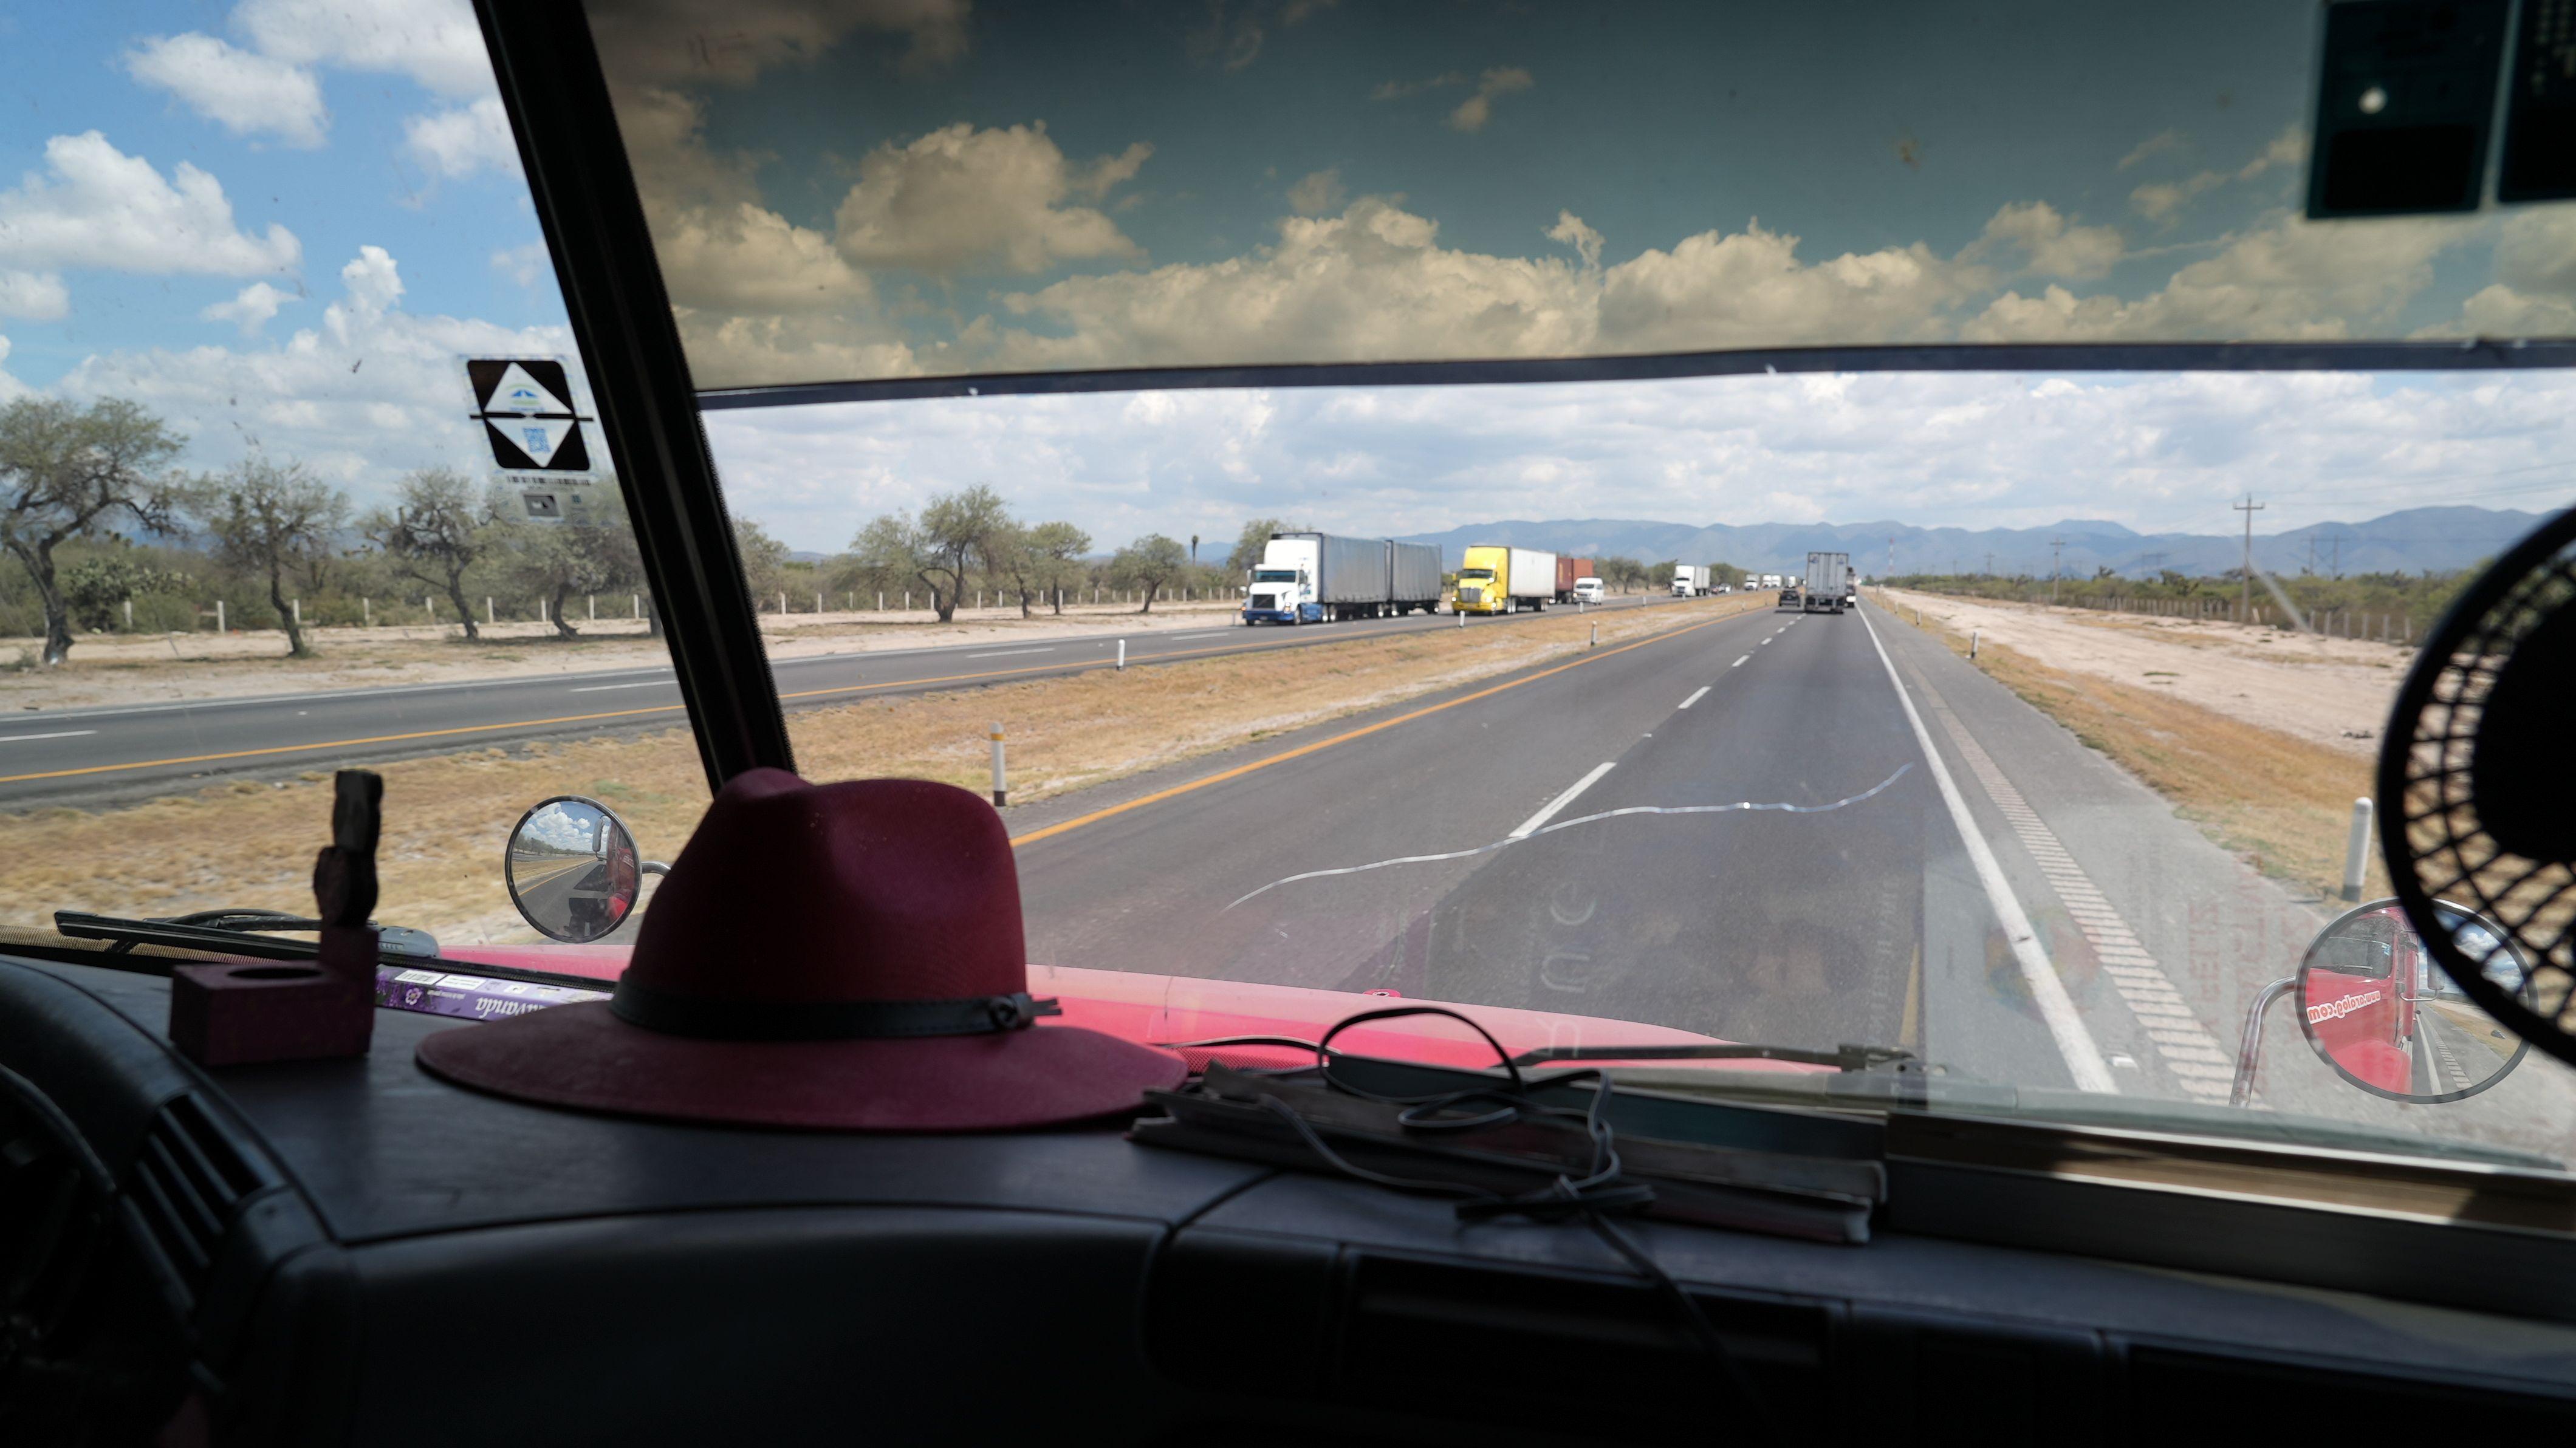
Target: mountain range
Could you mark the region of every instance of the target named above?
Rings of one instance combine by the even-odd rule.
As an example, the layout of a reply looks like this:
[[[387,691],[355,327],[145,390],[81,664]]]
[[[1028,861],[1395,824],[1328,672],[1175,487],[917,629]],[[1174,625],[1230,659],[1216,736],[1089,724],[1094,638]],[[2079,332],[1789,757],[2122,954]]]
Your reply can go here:
[[[2163,568],[2205,577],[2235,570],[2244,545],[2239,536],[2180,533],[2143,534],[2111,521],[2074,519],[2030,529],[1925,528],[1896,522],[1719,524],[1703,525],[1631,520],[1505,520],[1404,538],[1441,547],[1445,566],[1456,567],[1470,544],[1505,544],[1581,555],[1731,564],[1757,571],[1794,571],[1810,550],[1847,551],[1862,575],[1985,571],[2046,577],[2054,566],[2070,576],[2090,576],[2103,567],[2126,576],[2148,576]],[[2255,561],[2273,573],[2356,573],[2463,569],[2498,554],[2536,526],[2547,514],[2462,505],[2407,509],[2359,522],[2327,522],[2253,538]]]

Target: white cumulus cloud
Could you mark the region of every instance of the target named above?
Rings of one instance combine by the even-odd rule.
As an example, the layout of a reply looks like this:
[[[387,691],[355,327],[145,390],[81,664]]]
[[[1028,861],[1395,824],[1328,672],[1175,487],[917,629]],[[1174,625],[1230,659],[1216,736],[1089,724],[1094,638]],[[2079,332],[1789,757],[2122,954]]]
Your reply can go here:
[[[981,130],[961,121],[901,145],[884,142],[859,162],[860,179],[837,209],[835,242],[844,256],[857,265],[952,273],[995,263],[1022,274],[1044,270],[1059,261],[1136,256],[1139,250],[1106,215],[1093,207],[1064,204],[1078,190],[1091,197],[1134,172],[1151,148],[1135,149],[1086,170],[1070,166],[1042,123]]]
[[[310,148],[323,144],[328,121],[319,84],[308,68],[238,47],[199,32],[143,40],[124,56],[125,69],[139,82],[165,90],[192,109],[237,136],[272,136],[294,146]]]
[[[237,229],[232,208],[217,178],[184,161],[177,164],[166,180],[147,160],[122,153],[94,129],[78,135],[54,136],[45,145],[46,172],[27,172],[19,186],[0,192],[0,266],[33,270],[78,267],[156,274],[248,275],[293,271],[301,258],[300,244],[292,234],[274,222],[258,236]]]
[[[1449,114],[1448,123],[1453,129],[1467,133],[1477,133],[1490,121],[1496,101],[1501,97],[1532,89],[1536,83],[1529,70],[1518,67],[1494,67],[1483,72],[1474,93]]]
[[[426,88],[450,96],[491,89],[494,80],[470,0],[245,0],[233,11],[233,23],[264,56],[299,66],[327,64],[349,69],[403,74]]]
[[[520,159],[503,104],[496,94],[460,106],[414,116],[405,121],[406,147],[415,160],[436,175],[452,179],[466,178],[487,169],[520,174]]]
[[[0,270],[0,316],[39,321],[57,320],[69,314],[68,292],[60,277],[52,273]]]
[[[244,337],[256,336],[284,305],[297,300],[294,293],[281,290],[265,282],[256,282],[244,288],[230,301],[209,305],[199,314],[203,320],[235,322]]]

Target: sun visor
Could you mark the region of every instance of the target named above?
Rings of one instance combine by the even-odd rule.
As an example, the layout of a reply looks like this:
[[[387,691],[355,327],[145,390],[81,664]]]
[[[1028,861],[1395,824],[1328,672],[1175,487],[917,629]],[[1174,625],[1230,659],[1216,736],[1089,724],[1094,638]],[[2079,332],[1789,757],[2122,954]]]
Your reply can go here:
[[[1978,349],[2231,343],[2438,346],[2576,336],[2576,206],[2498,205],[2488,110],[2533,43],[2509,44],[2503,2],[2173,0],[2152,6],[1521,5],[1472,8],[1253,0],[1214,6],[1073,7],[994,0],[591,0],[586,13],[696,387],[712,406],[746,390],[839,386],[852,397],[1077,376],[1211,381],[1409,380],[1388,366],[1749,354],[1823,348],[1835,367],[1977,365]],[[2341,170],[2311,185],[2311,151],[2323,125]]]

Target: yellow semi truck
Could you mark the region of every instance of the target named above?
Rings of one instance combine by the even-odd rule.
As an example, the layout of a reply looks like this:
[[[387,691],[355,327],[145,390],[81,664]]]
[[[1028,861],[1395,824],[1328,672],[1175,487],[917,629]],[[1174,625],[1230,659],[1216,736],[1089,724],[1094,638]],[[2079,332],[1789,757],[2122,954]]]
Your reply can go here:
[[[1467,546],[1458,575],[1456,607],[1460,613],[1500,614],[1542,609],[1555,596],[1557,581],[1557,557],[1553,552],[1492,545]]]

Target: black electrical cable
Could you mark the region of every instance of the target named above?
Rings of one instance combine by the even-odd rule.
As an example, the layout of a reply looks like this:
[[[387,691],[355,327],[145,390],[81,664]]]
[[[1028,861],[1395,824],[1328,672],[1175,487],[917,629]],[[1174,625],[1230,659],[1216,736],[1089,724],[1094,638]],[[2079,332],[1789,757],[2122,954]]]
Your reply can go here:
[[[1610,1219],[1611,1212],[1637,1212],[1655,1200],[1651,1183],[1627,1180],[1605,1112],[1613,1093],[1609,1071],[1596,1067],[1558,1073],[1533,1084],[1509,1053],[1480,1023],[1446,1006],[1414,1004],[1374,1009],[1343,1018],[1314,1043],[1276,1036],[1223,1038],[1186,1043],[1191,1047],[1294,1046],[1315,1050],[1314,1066],[1246,1071],[1242,1074],[1279,1077],[1313,1072],[1332,1090],[1377,1103],[1401,1107],[1397,1123],[1407,1131],[1430,1135],[1462,1135],[1530,1119],[1579,1120],[1592,1146],[1582,1177],[1562,1171],[1545,1187],[1515,1196],[1470,1183],[1403,1177],[1367,1168],[1343,1158],[1290,1104],[1265,1092],[1256,1104],[1282,1121],[1328,1166],[1355,1179],[1388,1188],[1461,1198],[1454,1209],[1464,1221],[1517,1215],[1547,1224],[1579,1218],[1679,1313],[1694,1341],[1719,1365],[1738,1401],[1752,1414],[1766,1442],[1782,1442],[1773,1417],[1695,1298],[1639,1243]],[[1336,1076],[1331,1041],[1345,1030],[1370,1022],[1416,1016],[1439,1016],[1462,1022],[1492,1049],[1510,1084],[1408,1096],[1376,1092]],[[1592,1100],[1583,1110],[1543,1104],[1532,1095],[1535,1085],[1553,1086],[1592,1081]]]

